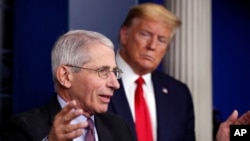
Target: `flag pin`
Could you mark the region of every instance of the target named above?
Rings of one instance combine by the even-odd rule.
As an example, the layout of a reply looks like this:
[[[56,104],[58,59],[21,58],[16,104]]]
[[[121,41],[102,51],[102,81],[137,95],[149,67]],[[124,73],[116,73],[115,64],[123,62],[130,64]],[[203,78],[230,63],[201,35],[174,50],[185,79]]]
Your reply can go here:
[[[166,94],[168,93],[168,90],[165,88],[164,89],[163,87],[162,92]]]

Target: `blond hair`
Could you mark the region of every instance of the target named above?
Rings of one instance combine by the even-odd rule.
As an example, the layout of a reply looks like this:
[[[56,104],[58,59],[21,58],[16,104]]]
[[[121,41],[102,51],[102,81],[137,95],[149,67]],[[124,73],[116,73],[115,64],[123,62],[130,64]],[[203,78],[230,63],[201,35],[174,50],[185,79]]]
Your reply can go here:
[[[138,18],[145,18],[154,20],[162,22],[166,24],[174,29],[178,28],[181,24],[181,23],[180,19],[168,10],[163,6],[155,3],[144,3],[135,6],[130,9],[127,16],[124,21],[122,25],[122,27],[125,26],[129,27],[132,23],[133,19]]]

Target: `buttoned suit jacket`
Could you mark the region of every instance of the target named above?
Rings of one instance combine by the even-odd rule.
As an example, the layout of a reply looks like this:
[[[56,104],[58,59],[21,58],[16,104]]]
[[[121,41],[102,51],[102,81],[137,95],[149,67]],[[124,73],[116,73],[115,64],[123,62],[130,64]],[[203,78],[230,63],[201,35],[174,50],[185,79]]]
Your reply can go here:
[[[157,141],[195,141],[195,133],[194,128],[195,125],[194,120],[194,111],[192,98],[189,90],[187,86],[181,82],[161,72],[156,71],[152,73],[152,80],[154,89],[156,105],[157,125]],[[134,122],[130,109],[125,93],[123,85],[127,85],[122,83],[122,81],[119,81],[121,85],[119,89],[115,91],[114,95],[111,99],[108,112],[112,112],[121,116],[127,121],[135,139],[136,139],[136,134]]]
[[[48,135],[53,122],[55,116],[61,109],[61,108],[56,97],[52,99],[49,105],[41,108],[34,109],[30,112],[25,112],[13,117],[10,121],[6,123],[3,129],[2,141],[40,141]],[[130,130],[125,121],[121,118],[114,114],[106,113],[101,114],[95,114],[95,124],[98,135],[99,141],[133,141],[133,137]]]

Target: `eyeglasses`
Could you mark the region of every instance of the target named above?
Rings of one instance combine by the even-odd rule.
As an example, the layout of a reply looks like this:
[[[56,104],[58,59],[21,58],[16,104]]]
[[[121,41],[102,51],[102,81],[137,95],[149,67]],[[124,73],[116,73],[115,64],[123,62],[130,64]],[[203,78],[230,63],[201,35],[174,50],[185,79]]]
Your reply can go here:
[[[117,79],[120,79],[121,77],[122,72],[123,74],[122,70],[121,70],[118,68],[114,68],[114,69],[110,71],[110,67],[107,67],[107,66],[96,69],[87,68],[78,66],[71,65],[67,65],[65,66],[72,67],[82,69],[84,69],[97,72],[99,77],[105,79],[109,77],[111,71],[112,72],[113,72]]]

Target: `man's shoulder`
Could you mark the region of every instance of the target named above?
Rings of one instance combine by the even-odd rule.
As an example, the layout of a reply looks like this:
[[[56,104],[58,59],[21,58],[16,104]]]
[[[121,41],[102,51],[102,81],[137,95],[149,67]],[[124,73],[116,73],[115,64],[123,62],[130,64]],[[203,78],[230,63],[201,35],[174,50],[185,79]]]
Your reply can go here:
[[[41,106],[34,107],[26,111],[17,113],[13,115],[10,119],[10,121],[23,122],[28,122],[29,124],[33,124],[40,123],[44,121],[47,122],[47,120],[51,118],[51,113],[54,112],[59,111],[57,110],[59,105],[55,98],[54,98],[48,103],[44,103],[44,105],[39,105]]]
[[[24,112],[18,113],[11,117],[9,121],[10,122],[14,122],[18,124],[31,124],[31,125],[33,124],[40,123],[44,121],[44,122],[48,122],[47,121],[49,117],[49,112],[48,108],[49,109],[47,105],[45,106],[44,106],[36,108],[32,108],[31,110]]]
[[[33,109],[29,111],[16,114],[13,116],[3,124],[2,131],[3,129],[3,138],[7,140],[24,140],[28,139],[39,140],[43,139],[49,132],[51,125],[50,115],[47,107],[42,107],[40,108],[33,108]]]
[[[170,84],[177,85],[185,85],[186,87],[186,84],[172,76],[163,72],[158,71],[154,71],[153,73],[152,71],[152,80],[155,81],[166,82]]]

